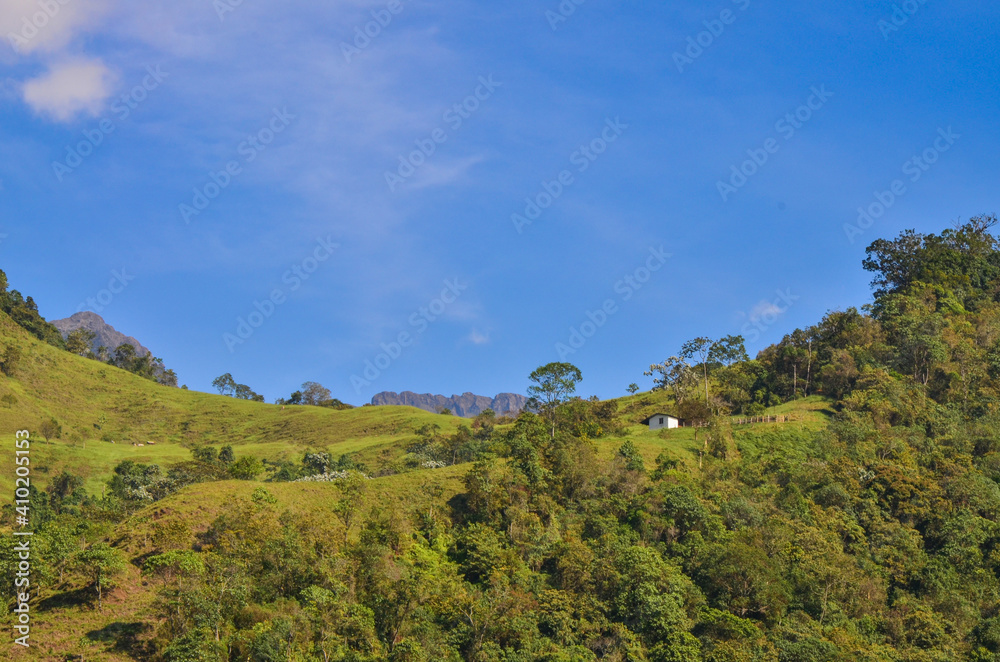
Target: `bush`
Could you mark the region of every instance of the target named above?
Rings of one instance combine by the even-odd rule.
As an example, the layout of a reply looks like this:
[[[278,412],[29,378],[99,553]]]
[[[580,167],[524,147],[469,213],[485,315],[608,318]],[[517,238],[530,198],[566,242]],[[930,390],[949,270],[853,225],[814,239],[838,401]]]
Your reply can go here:
[[[17,372],[19,366],[22,358],[22,352],[16,345],[8,344],[0,358],[0,369],[6,377],[14,377]]]
[[[196,461],[207,464],[213,464],[217,462],[219,458],[218,450],[214,447],[210,446],[204,446],[192,450],[192,456]]]
[[[232,477],[241,480],[253,480],[264,471],[264,465],[258,458],[250,457],[242,457],[229,466],[229,472]]]

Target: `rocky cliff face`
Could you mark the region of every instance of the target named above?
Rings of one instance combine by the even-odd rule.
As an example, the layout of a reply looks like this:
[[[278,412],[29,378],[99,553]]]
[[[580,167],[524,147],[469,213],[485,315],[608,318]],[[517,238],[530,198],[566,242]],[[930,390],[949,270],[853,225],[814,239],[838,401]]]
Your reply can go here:
[[[96,352],[99,346],[107,347],[112,354],[119,345],[130,344],[135,347],[137,355],[142,356],[150,354],[150,350],[142,345],[136,338],[123,334],[108,324],[98,314],[88,311],[83,311],[75,314],[68,318],[57,320],[51,322],[65,338],[73,331],[80,328],[85,328],[95,333],[95,338],[92,350]]]
[[[493,398],[477,395],[467,392],[461,395],[455,395],[448,397],[442,395],[420,394],[407,391],[401,393],[389,392],[378,393],[372,399],[372,405],[402,405],[415,407],[433,412],[446,408],[456,415],[464,417],[473,417],[488,408],[493,410],[499,415],[512,414],[516,415],[524,406],[527,400],[526,396],[510,393],[502,393]]]

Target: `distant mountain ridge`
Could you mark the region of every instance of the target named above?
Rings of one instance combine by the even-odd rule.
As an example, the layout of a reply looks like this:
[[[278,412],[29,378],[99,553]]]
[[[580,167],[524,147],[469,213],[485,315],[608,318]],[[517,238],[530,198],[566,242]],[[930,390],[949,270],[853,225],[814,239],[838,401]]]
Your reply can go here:
[[[497,415],[516,414],[523,409],[527,401],[525,396],[512,393],[501,393],[492,398],[467,392],[461,395],[446,396],[429,394],[419,394],[409,391],[398,393],[385,391],[377,394],[370,400],[373,405],[382,405],[411,406],[435,413],[444,408],[449,409],[453,414],[464,417],[473,417],[487,409],[492,409]]]
[[[95,339],[91,349],[96,353],[98,346],[105,346],[112,354],[116,348],[124,344],[132,344],[138,356],[145,356],[151,354],[150,350],[142,345],[136,338],[123,334],[107,323],[96,312],[84,311],[75,314],[68,318],[57,320],[51,322],[65,338],[73,331],[82,328],[95,332]]]

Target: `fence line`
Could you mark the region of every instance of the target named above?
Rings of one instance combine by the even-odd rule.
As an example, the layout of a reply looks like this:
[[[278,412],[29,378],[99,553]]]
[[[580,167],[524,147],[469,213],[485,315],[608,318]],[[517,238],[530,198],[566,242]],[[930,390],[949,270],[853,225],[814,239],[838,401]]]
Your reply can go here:
[[[733,417],[731,417],[731,425],[747,425],[769,423],[785,423],[790,421],[791,417],[787,415],[776,415],[772,416]],[[708,423],[703,421],[695,422],[685,422],[683,421],[679,423],[679,427],[697,428],[708,427]]]

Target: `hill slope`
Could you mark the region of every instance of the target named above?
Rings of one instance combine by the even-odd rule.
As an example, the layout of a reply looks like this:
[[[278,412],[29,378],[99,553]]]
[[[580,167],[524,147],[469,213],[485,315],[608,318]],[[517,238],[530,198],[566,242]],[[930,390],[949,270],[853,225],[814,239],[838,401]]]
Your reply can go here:
[[[380,408],[367,407],[341,411],[318,407],[269,405],[163,386],[109,365],[75,355],[35,339],[0,312],[0,345],[16,347],[22,355],[13,377],[0,376],[0,429],[9,431],[27,429],[42,443],[44,467],[50,474],[65,469],[88,478],[88,487],[100,491],[99,484],[120,460],[131,459],[141,462],[176,462],[191,459],[191,449],[206,445],[234,445],[239,452],[276,460],[301,456],[307,450],[331,451],[336,454],[377,449],[412,437],[415,428],[434,423],[449,431],[457,425],[456,419],[405,407]],[[44,441],[40,432],[42,423],[54,418],[62,428],[60,437]],[[0,455],[0,471],[11,476],[13,457]],[[13,486],[4,480],[1,494],[10,495]]]

